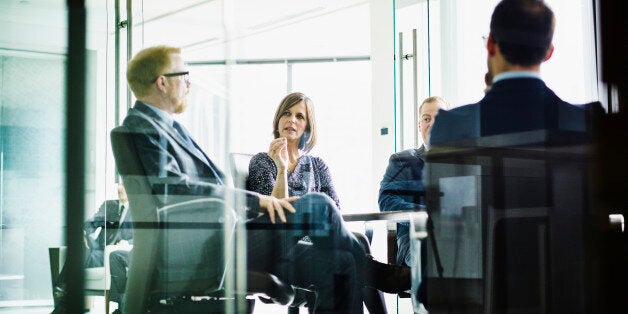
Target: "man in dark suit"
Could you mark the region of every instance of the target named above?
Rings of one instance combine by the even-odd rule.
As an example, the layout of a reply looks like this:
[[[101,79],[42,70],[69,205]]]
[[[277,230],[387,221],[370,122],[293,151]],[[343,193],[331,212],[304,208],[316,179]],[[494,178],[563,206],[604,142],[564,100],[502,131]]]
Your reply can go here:
[[[422,174],[425,163],[425,155],[429,148],[429,133],[432,126],[440,109],[449,109],[449,103],[442,98],[435,95],[424,100],[419,108],[419,122],[417,126],[421,134],[423,144],[418,148],[404,150],[391,155],[386,171],[380,184],[378,202],[380,211],[413,210],[420,210],[425,209],[424,202],[424,188]],[[397,224],[397,247],[396,264],[412,266],[412,254],[410,249],[409,228],[409,222],[402,222]],[[426,246],[421,244],[421,277],[425,276],[427,253]],[[419,301],[424,301],[424,295],[419,295]],[[413,278],[413,280],[421,280],[421,278]]]
[[[543,129],[550,130],[586,131],[591,127],[587,111],[601,109],[598,104],[579,106],[572,105],[562,100],[551,91],[540,78],[540,65],[552,56],[554,48],[552,43],[555,21],[553,11],[540,0],[503,0],[496,6],[491,19],[489,36],[486,45],[488,70],[487,77],[492,77],[492,84],[484,98],[477,103],[456,108],[447,112],[440,113],[431,133],[431,142],[434,146],[445,142],[493,135]]]
[[[118,196],[118,200],[105,200],[94,214],[84,224],[84,241],[86,246],[86,250],[84,258],[84,267],[89,268],[104,267],[104,254],[105,246],[110,245],[115,245],[121,242],[132,242],[132,229],[130,226],[130,215],[128,215],[128,201],[125,189],[123,185],[119,184],[117,188]],[[54,295],[60,305],[52,313],[65,313],[66,279],[67,271],[64,264],[56,280]],[[128,264],[128,254],[125,259],[124,255],[120,258]]]
[[[107,238],[113,237],[113,242],[107,241],[107,243],[114,243],[119,245],[121,248],[113,251],[109,254],[109,271],[111,278],[109,296],[109,301],[118,302],[118,309],[121,310],[123,305],[123,296],[126,285],[127,269],[130,262],[130,246],[133,242],[133,238],[129,207],[127,195],[124,186],[120,183],[118,186],[118,191],[119,201],[106,201],[108,206],[114,208],[117,204],[121,222],[117,228],[111,230],[119,230],[116,232],[111,232],[107,234]]]
[[[425,99],[419,108],[419,121],[418,126],[424,143],[418,148],[404,150],[391,155],[386,171],[380,185],[378,202],[380,211],[413,210],[424,209],[424,188],[422,180],[422,173],[425,162],[425,155],[429,147],[429,132],[440,109],[449,109],[449,105],[442,97],[435,96]],[[396,262],[400,265],[411,265],[411,258],[409,240],[409,223],[398,223],[397,228],[397,244],[398,248]]]
[[[574,303],[572,297],[588,290],[579,285],[584,281],[581,272],[582,261],[560,256],[562,252],[573,252],[573,256],[589,254],[572,248],[581,247],[595,236],[582,234],[578,226],[570,229],[561,226],[577,226],[591,220],[594,210],[585,205],[588,201],[586,175],[588,166],[568,159],[557,163],[555,159],[529,158],[531,150],[502,150],[512,145],[507,141],[517,137],[497,136],[507,134],[520,133],[519,139],[527,141],[522,132],[544,130],[553,133],[585,135],[594,130],[594,119],[602,110],[599,103],[577,106],[561,100],[540,78],[541,64],[552,56],[554,49],[552,42],[555,20],[552,10],[541,0],[502,0],[495,8],[490,21],[490,32],[486,43],[489,87],[484,97],[479,102],[439,113],[438,118],[431,132],[430,141],[434,149],[443,148],[435,157],[427,184],[439,187],[439,179],[471,169],[466,167],[467,163],[482,173],[473,179],[477,189],[482,189],[481,200],[453,220],[447,221],[442,207],[431,209],[441,213],[434,222],[442,230],[470,236],[472,243],[483,249],[475,256],[469,255],[468,264],[479,263],[484,266],[484,293],[491,296],[491,302],[483,304],[484,308],[497,312],[517,311],[542,312],[549,303],[556,312],[579,312],[572,309],[588,302]],[[467,261],[459,258],[456,251],[447,248],[469,247],[465,239],[452,235],[452,240],[443,240],[447,245],[439,252],[450,266],[452,277],[467,278],[473,271],[464,269]],[[438,286],[434,286],[431,302],[446,304],[453,307],[468,301],[466,297],[471,288],[438,300]],[[559,282],[569,279],[569,292],[561,294],[564,286],[554,286],[548,281],[542,281],[538,276],[542,269],[556,277],[552,281]],[[561,144],[542,138],[535,146],[534,152],[542,152],[555,158],[551,150],[541,150],[537,145],[548,147]],[[471,231],[474,217],[481,217],[482,236],[474,236]],[[481,146],[499,146],[497,150],[446,150],[451,148]],[[435,166],[448,152],[461,162],[450,164],[451,160],[443,167]],[[527,209],[550,206],[549,214],[537,217]],[[538,236],[540,228],[551,230],[551,241],[543,242],[545,236]],[[565,183],[574,181],[582,184],[576,191],[569,190],[574,186]],[[444,227],[448,223],[453,226],[457,219],[460,229]],[[443,195],[440,201],[459,195],[455,194]],[[442,276],[443,267],[434,269]]]
[[[187,106],[186,97],[190,87],[189,74],[178,47],[157,46],[141,50],[128,64],[127,77],[130,86],[138,100],[122,124],[129,129],[141,163],[159,205],[173,204],[185,200],[201,197],[224,197],[228,192],[245,201],[245,211],[250,219],[248,225],[267,226],[266,230],[248,231],[247,261],[249,269],[273,273],[293,284],[300,286],[317,285],[321,310],[352,312],[362,312],[361,288],[363,284],[374,286],[383,290],[406,290],[410,286],[408,270],[391,267],[377,263],[366,256],[363,248],[353,235],[345,229],[337,208],[329,198],[321,194],[309,194],[300,198],[281,199],[226,187],[224,175],[189,135],[185,128],[173,119],[173,115],[183,112]],[[283,239],[298,239],[308,234],[301,230],[282,230],[272,227],[278,217],[281,222],[302,222],[305,216],[309,216],[313,222],[327,224],[333,243],[332,248],[322,248],[315,240],[310,253],[313,260],[318,260],[316,267],[309,262],[290,256],[291,245],[282,245]],[[134,285],[135,278],[132,274],[135,258],[134,256],[130,266],[124,313],[144,312],[146,306],[130,287]],[[319,250],[326,252],[320,256],[329,256],[328,251],[349,253],[352,260],[339,266],[336,261],[346,261],[341,258],[329,258],[327,263],[315,253]],[[346,278],[345,282],[315,282],[335,276]],[[286,261],[292,261],[290,267],[278,266]],[[135,242],[135,253],[139,244]]]
[[[119,184],[117,188],[118,200],[108,200],[104,201],[92,218],[84,223],[85,238],[88,247],[90,251],[103,251],[106,245],[111,245],[116,244],[121,241],[128,241],[132,240],[132,230],[130,227],[130,215],[128,215],[128,202],[125,189],[123,185]],[[85,267],[99,267],[103,266],[102,253],[99,261],[85,263],[92,266]]]

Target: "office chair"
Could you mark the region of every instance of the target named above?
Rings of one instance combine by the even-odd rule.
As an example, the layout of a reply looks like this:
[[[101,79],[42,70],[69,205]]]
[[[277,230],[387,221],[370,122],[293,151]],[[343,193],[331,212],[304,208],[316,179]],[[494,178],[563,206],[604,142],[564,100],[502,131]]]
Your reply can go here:
[[[246,296],[227,294],[224,289],[225,275],[230,270],[224,267],[230,263],[223,254],[224,245],[230,244],[236,219],[232,209],[226,207],[223,201],[218,199],[194,199],[160,208],[151,186],[144,171],[135,148],[132,135],[126,127],[120,125],[111,131],[111,140],[114,156],[119,173],[123,177],[130,204],[134,231],[134,247],[128,273],[125,310],[131,312],[144,312],[149,309],[155,312],[182,313],[200,312],[205,313],[222,313],[229,301],[245,298]],[[269,273],[247,272],[250,294],[259,293],[265,294],[274,302],[281,304],[290,304],[295,298],[295,289]],[[234,309],[238,312],[252,312],[252,303],[244,301],[247,305],[245,309]]]
[[[601,216],[592,207],[589,164],[592,157],[590,150],[590,137],[585,133],[555,130],[534,130],[524,132],[487,136],[433,148],[427,156],[426,180],[428,188],[427,203],[437,232],[434,240],[438,242],[445,276],[437,276],[435,266],[430,260],[428,266],[427,295],[430,312],[495,313],[514,311],[542,313],[548,312],[588,313],[597,301],[595,294],[583,293],[594,290],[598,283],[593,279],[598,272],[593,261],[596,257],[593,241],[598,235],[595,225]],[[428,245],[428,254],[434,254]],[[437,192],[443,195],[430,194]]]

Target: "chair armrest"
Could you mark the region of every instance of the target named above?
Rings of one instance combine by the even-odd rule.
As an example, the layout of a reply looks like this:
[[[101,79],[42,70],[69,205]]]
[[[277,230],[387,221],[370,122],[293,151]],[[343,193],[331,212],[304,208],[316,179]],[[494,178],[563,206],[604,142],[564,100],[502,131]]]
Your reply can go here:
[[[120,250],[129,251],[133,248],[133,245],[127,242],[125,243],[120,243],[113,245],[109,245],[105,246],[104,255],[104,266],[106,270],[107,268],[107,275],[109,275],[109,257],[112,252]]]
[[[410,239],[419,238],[423,238],[427,237],[426,225],[427,223],[427,213],[423,210],[405,210],[401,211],[391,211],[367,213],[345,214],[342,215],[343,219],[350,222],[361,221],[377,221],[400,222],[407,221],[414,222],[414,227],[411,228],[411,233],[415,235]],[[388,232],[387,231],[388,263],[395,263],[396,251],[396,229],[387,226]]]
[[[425,210],[401,210],[399,211],[391,211],[367,213],[343,214],[342,216],[345,221],[352,222],[363,221],[367,222],[372,221],[388,221],[387,232],[387,262],[394,265],[396,262],[397,249],[396,226],[394,222],[413,221],[415,216],[427,217]]]
[[[428,228],[428,220],[429,216],[428,216],[427,212],[419,212],[421,213],[416,213],[411,216],[410,223],[410,239],[411,241],[424,239],[428,237],[429,233]]]
[[[356,221],[379,221],[383,220],[388,221],[396,221],[398,222],[403,221],[407,221],[411,220],[411,215],[414,213],[420,213],[425,211],[423,210],[401,210],[399,211],[393,211],[379,212],[365,213],[347,214],[343,214],[342,216],[344,220],[349,222]]]

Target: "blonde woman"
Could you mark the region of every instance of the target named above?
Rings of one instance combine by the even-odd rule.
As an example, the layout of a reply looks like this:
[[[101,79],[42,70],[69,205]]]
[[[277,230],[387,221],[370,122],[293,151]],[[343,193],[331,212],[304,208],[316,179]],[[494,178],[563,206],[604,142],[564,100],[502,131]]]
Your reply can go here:
[[[316,123],[312,100],[302,93],[296,92],[285,96],[276,111],[273,123],[273,132],[274,138],[270,143],[268,152],[259,153],[251,159],[249,167],[249,176],[247,182],[247,189],[255,192],[280,198],[291,196],[300,196],[312,192],[324,193],[332,199],[340,209],[339,199],[334,188],[328,167],[321,158],[309,155],[317,140]],[[363,291],[364,301],[370,313],[387,313],[383,296],[380,292],[373,288],[365,287]],[[366,252],[370,252],[368,241],[363,234],[354,234],[362,244]]]

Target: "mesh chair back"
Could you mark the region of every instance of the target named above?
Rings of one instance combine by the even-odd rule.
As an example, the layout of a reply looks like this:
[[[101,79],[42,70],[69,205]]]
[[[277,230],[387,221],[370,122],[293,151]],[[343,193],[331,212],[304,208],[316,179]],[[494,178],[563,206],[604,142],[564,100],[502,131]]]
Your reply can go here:
[[[225,243],[231,243],[234,232],[236,220],[235,211],[228,207],[223,200],[214,198],[204,198],[166,206],[158,210],[160,237],[157,265],[156,290],[167,297],[176,297],[190,295],[206,295],[223,288],[225,273]]]
[[[127,308],[133,303],[133,309],[146,309],[149,301],[182,296],[205,295],[223,287],[225,274],[225,263],[224,244],[231,241],[236,220],[234,211],[226,207],[222,200],[213,198],[197,199],[162,207],[148,180],[135,146],[133,133],[123,125],[113,129],[111,133],[112,146],[117,168],[124,181],[128,196],[134,231],[134,246],[127,284]]]
[[[230,163],[231,171],[235,187],[246,188],[246,182],[248,178],[249,172],[249,164],[251,159],[254,155],[243,153],[232,153],[229,155],[230,159]]]

